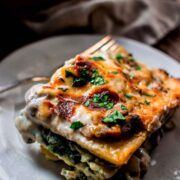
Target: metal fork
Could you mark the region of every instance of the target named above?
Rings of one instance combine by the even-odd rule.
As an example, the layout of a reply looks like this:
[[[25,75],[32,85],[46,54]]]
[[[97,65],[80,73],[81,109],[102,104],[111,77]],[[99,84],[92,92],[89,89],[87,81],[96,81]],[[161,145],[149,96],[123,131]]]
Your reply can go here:
[[[110,49],[114,50],[118,47],[117,43],[113,40],[111,36],[105,36],[104,38],[92,46],[81,53],[81,55],[92,55],[98,52],[99,51],[106,51]],[[27,84],[31,82],[48,82],[50,79],[50,77],[46,76],[32,76],[34,77],[30,77],[19,80],[14,81],[4,85],[0,85],[0,93],[2,93],[12,89],[21,85],[23,85]]]

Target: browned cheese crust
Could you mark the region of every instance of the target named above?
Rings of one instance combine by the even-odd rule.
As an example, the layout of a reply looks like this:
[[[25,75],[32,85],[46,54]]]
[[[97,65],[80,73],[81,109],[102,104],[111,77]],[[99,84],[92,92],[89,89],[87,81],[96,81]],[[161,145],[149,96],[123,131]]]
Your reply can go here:
[[[136,61],[136,59],[123,48],[119,47],[116,51],[103,52],[99,52],[95,55],[91,56],[78,55],[74,58],[66,62],[64,66],[57,70],[52,77],[49,83],[40,86],[28,94],[26,112],[27,118],[50,129],[54,132],[59,134],[75,142],[95,155],[112,163],[118,165],[125,164],[134,152],[139,148],[146,138],[147,134],[151,133],[161,126],[161,122],[164,116],[168,111],[177,107],[180,103],[180,80],[171,77],[164,71],[159,69],[151,70],[144,65]],[[70,127],[76,121],[81,122],[82,127],[75,130]],[[33,109],[33,104],[38,97],[38,106]]]

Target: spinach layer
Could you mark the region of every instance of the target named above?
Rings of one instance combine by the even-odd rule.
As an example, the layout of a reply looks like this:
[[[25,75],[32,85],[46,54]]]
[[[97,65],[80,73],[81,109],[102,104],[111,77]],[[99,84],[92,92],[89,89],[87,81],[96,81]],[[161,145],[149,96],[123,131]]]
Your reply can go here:
[[[69,141],[68,141],[64,138],[54,133],[47,129],[42,128],[41,131],[41,135],[44,142],[47,147],[50,151],[55,153],[61,156],[68,156],[71,162],[75,164],[80,163],[81,159],[81,154],[77,151],[73,142]]]

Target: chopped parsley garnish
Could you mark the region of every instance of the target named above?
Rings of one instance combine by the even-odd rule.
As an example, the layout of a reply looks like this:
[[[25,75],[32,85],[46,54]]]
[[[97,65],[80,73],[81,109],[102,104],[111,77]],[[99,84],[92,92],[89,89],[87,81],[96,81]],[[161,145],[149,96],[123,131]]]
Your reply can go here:
[[[76,87],[80,87],[86,84],[87,84],[87,79],[83,77],[74,77],[73,80],[73,85],[71,86]]]
[[[108,109],[112,109],[114,105],[114,103],[110,101],[108,101],[109,96],[106,94],[97,94],[93,96],[92,101],[92,102],[97,103],[98,107],[102,107]]]
[[[102,102],[97,104],[99,105],[97,106],[102,107],[108,109],[112,109],[114,105],[114,103],[112,102]]]
[[[101,85],[106,83],[107,81],[104,80],[103,76],[99,75],[98,71],[96,70],[98,69],[94,69],[90,72],[92,72],[92,74],[90,78],[90,73],[88,69],[79,69],[79,76],[74,75],[71,71],[67,70],[65,70],[65,77],[71,77],[73,78],[73,82],[72,86],[75,87],[79,87],[83,86],[89,82],[89,80],[91,84],[96,85]]]
[[[144,102],[146,105],[150,105],[150,102],[146,100],[144,100]]]
[[[121,104],[121,109],[124,110],[128,110],[126,106],[122,105]]]
[[[130,61],[135,61],[134,57],[130,56],[129,56],[126,58]]]
[[[104,103],[99,103],[99,106],[102,107],[106,108],[107,109],[112,109],[114,105],[114,103],[112,102],[102,102]]]
[[[92,99],[85,102],[84,105],[88,107],[88,105],[89,107],[92,102],[95,107],[100,107],[108,109],[112,109],[114,105],[114,102],[113,102],[107,99],[110,97],[106,94],[95,94],[92,98]]]
[[[83,86],[88,83],[89,79],[89,73],[88,69],[80,69],[79,72],[80,76],[78,77],[74,76],[73,78],[73,82],[72,86],[75,87],[79,87]]]
[[[108,100],[108,95],[106,94],[95,94],[93,97],[92,101],[95,102],[104,102]]]
[[[67,70],[65,70],[65,77],[74,77],[74,75],[71,71]]]
[[[113,71],[110,73],[114,74],[118,74],[118,71]]]
[[[117,53],[115,57],[118,62],[120,62],[121,59],[122,61],[123,57],[119,52],[118,55]]]
[[[84,126],[82,122],[78,121],[74,121],[71,125],[70,128],[74,130],[76,130],[83,127]]]
[[[89,73],[88,69],[80,69],[80,76],[83,76],[84,77],[88,75]]]
[[[129,99],[130,99],[134,96],[133,95],[128,93],[124,95],[126,96],[125,97]]]
[[[134,74],[129,74],[130,79],[133,79],[134,78]]]
[[[98,61],[104,61],[105,59],[101,56],[95,56],[90,58],[93,60]]]
[[[90,105],[90,101],[87,101],[83,104],[87,107]]]
[[[125,118],[122,113],[118,111],[114,111],[113,113],[108,116],[102,119],[104,120],[101,120],[105,123],[115,124],[119,122],[120,121],[125,121]]]
[[[150,97],[154,97],[156,95],[152,94],[151,94],[147,92],[143,92],[142,95]]]
[[[136,70],[141,70],[143,68],[139,65],[137,65]]]
[[[92,76],[90,82],[91,84],[96,85],[101,85],[106,83],[106,82],[103,77],[104,76],[99,75],[98,71],[95,69],[93,69],[92,72]]]
[[[90,84],[99,85],[105,84],[104,78],[101,76],[95,76],[97,77],[93,77],[90,82],[92,83]]]

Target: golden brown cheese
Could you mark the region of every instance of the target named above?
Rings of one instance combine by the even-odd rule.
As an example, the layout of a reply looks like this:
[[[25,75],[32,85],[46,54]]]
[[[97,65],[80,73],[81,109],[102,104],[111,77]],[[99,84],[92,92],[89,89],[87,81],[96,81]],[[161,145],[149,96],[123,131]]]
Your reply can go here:
[[[50,94],[55,98],[57,98],[58,103],[55,103],[55,106],[60,106],[54,111],[59,115],[71,122],[76,120],[84,121],[82,114],[80,114],[78,118],[76,112],[83,108],[84,114],[90,114],[89,119],[85,122],[86,128],[87,136],[90,136],[90,130],[92,135],[101,137],[101,134],[97,135],[96,128],[98,132],[107,129],[106,132],[102,132],[102,137],[107,132],[107,135],[113,135],[116,136],[121,134],[120,129],[113,127],[111,134],[109,129],[106,128],[106,124],[102,123],[102,119],[116,110],[121,111],[120,105],[124,105],[128,109],[128,113],[132,115],[139,115],[140,118],[145,128],[149,131],[152,130],[148,128],[152,122],[153,123],[155,117],[160,115],[167,108],[172,108],[178,104],[180,95],[179,86],[180,83],[178,79],[171,78],[161,70],[149,70],[146,66],[136,62],[133,57],[128,55],[125,50],[121,48],[121,52],[116,52],[116,54],[108,53],[100,54],[104,60],[93,60],[91,56],[77,56],[63,67],[56,71],[56,72],[52,77],[50,83],[42,88],[40,94]],[[73,87],[73,77],[66,77],[65,72],[67,71],[72,73],[76,76],[78,76],[78,68],[90,70],[96,69],[99,75],[103,77],[105,83],[98,85],[94,85],[87,81],[86,84],[79,87]],[[97,103],[91,103],[88,107],[84,105],[88,100],[92,100],[93,95],[105,93],[116,98],[110,100],[114,103],[114,106],[110,109],[98,107]],[[118,60],[115,56],[120,53],[125,58]]]
[[[95,155],[112,163],[120,166],[126,163],[134,152],[139,148],[146,138],[147,134],[150,133],[161,126],[161,117],[168,111],[179,105],[180,101],[180,80],[170,77],[164,70],[150,70],[144,65],[137,62],[132,55],[127,53],[121,46],[118,50],[111,52],[99,52],[94,56],[86,55],[87,56],[79,55],[67,62],[62,68],[58,69],[52,77],[49,83],[41,86],[35,92],[35,99],[42,97],[36,104],[36,109],[35,113],[26,114],[27,118],[37,123],[49,128],[54,132],[63,136],[75,142]],[[80,121],[84,126],[74,131],[71,126],[75,121]],[[33,97],[28,103],[27,109],[32,107]]]

